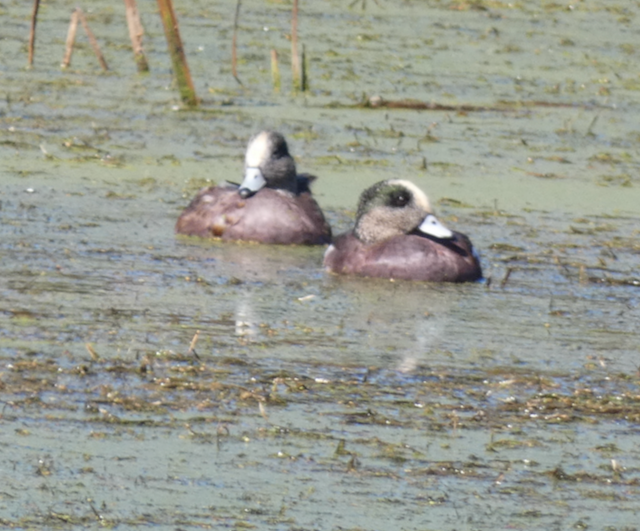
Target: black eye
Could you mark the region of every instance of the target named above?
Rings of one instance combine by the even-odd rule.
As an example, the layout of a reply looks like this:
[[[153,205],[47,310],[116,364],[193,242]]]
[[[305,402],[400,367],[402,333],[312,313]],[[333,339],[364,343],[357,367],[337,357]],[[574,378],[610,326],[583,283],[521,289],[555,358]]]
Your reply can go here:
[[[392,207],[403,207],[407,205],[410,200],[409,195],[403,192],[397,192],[392,195],[390,203]]]

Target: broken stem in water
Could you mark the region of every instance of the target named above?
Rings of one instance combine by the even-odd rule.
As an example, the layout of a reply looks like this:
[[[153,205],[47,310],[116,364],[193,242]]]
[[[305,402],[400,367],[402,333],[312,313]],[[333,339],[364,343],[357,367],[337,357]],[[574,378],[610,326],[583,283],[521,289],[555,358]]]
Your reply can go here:
[[[272,80],[274,92],[280,93],[281,83],[278,60],[278,55],[276,50],[272,48],[271,53],[271,66]]]
[[[291,27],[291,59],[293,83],[293,87],[294,91],[299,91],[301,88],[301,77],[300,58],[298,54],[297,37],[298,15],[298,0],[293,0],[292,20]]]
[[[40,0],[34,0],[34,3],[32,12],[30,33],[28,53],[28,66],[32,67],[33,63],[35,48],[35,33],[37,20],[37,16],[39,8]]]
[[[177,19],[174,12],[171,0],[157,0],[164,28],[176,80],[182,101],[189,106],[197,106],[198,102],[180,36]]]
[[[127,22],[131,41],[137,68],[138,72],[149,72],[149,65],[142,46],[142,40],[144,33],[140,18],[139,12],[137,7],[136,0],[124,0],[125,4]]]
[[[74,10],[71,15],[70,23],[67,35],[65,47],[65,54],[61,66],[62,68],[66,68],[70,65],[76,36],[78,23],[79,19],[77,10]]]
[[[237,35],[241,2],[241,0],[237,0],[234,21],[234,25],[232,41],[232,74],[234,78],[241,86],[243,85],[237,74]]]
[[[109,70],[96,38],[89,26],[83,11],[79,8],[77,8],[76,11],[79,19],[85,31],[96,56],[100,64],[104,71]]]

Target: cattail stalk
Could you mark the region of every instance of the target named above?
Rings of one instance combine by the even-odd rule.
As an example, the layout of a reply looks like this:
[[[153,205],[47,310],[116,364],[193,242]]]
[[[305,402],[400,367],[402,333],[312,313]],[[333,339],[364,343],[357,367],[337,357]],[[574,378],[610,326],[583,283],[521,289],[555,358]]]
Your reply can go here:
[[[243,85],[241,81],[238,76],[237,69],[237,36],[241,3],[241,0],[237,0],[234,21],[234,25],[232,41],[232,74],[236,81],[241,85]]]
[[[149,71],[149,65],[143,50],[142,43],[144,32],[141,22],[139,12],[137,7],[136,0],[124,0],[125,4],[127,22],[131,41],[138,72],[142,73]]]
[[[34,0],[34,3],[32,12],[30,34],[29,40],[28,55],[28,66],[32,67],[33,63],[35,48],[35,34],[37,19],[38,9],[39,11],[40,0]]]
[[[176,80],[182,101],[189,106],[197,106],[198,102],[190,72],[187,62],[179,32],[178,23],[173,8],[171,0],[157,0],[164,28]]]
[[[104,71],[108,71],[108,66],[101,51],[98,43],[94,35],[89,26],[83,11],[79,7],[76,10],[79,20],[83,27],[92,47],[97,58],[100,64]]]
[[[70,23],[67,35],[65,47],[65,54],[61,66],[62,68],[66,68],[70,65],[76,36],[79,19],[77,10],[74,10],[71,15]]]
[[[300,58],[298,54],[297,37],[298,15],[298,0],[293,0],[293,5],[291,29],[291,60],[293,84],[294,91],[299,91],[301,88],[301,75]]]
[[[271,53],[271,67],[272,81],[274,92],[280,93],[281,83],[280,74],[278,60],[278,55],[276,50],[272,48]]]

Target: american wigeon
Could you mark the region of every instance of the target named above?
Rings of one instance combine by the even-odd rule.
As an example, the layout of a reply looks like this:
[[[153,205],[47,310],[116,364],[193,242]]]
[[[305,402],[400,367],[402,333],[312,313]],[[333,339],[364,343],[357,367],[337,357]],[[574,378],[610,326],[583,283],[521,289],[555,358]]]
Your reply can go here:
[[[272,131],[262,131],[250,139],[245,158],[244,181],[239,185],[230,183],[203,189],[199,192],[180,216],[176,224],[176,232],[181,234],[219,238],[223,240],[240,240],[271,244],[304,244],[308,245],[325,244],[331,242],[331,230],[319,206],[311,195],[310,184],[316,178],[307,174],[297,174],[294,160],[289,153],[286,141],[280,133]]]
[[[468,237],[463,234],[449,230],[434,216],[427,196],[413,183],[403,180],[389,180],[379,182],[361,193],[354,229],[337,237],[324,254],[324,265],[328,271],[335,273],[408,280],[461,282],[478,280],[483,278],[478,258]]]

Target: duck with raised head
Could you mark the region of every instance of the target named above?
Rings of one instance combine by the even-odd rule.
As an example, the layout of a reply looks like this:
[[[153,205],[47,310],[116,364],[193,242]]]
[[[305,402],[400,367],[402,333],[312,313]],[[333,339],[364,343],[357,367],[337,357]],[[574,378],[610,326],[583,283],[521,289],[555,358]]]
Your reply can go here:
[[[297,174],[295,163],[289,152],[284,135],[274,131],[263,131],[250,138],[245,157],[244,181],[239,185],[228,183],[203,189],[197,194],[178,219],[175,230],[180,234],[273,244],[294,244],[317,245],[329,243],[331,239],[331,230],[319,206],[311,194],[310,184],[316,177],[306,174]]]
[[[360,197],[354,229],[337,237],[324,254],[324,266],[330,273],[399,279],[441,282],[462,282],[482,279],[482,272],[478,257],[468,237],[445,227],[434,215],[426,194],[414,184],[405,180],[385,180],[377,183],[364,191]]]

